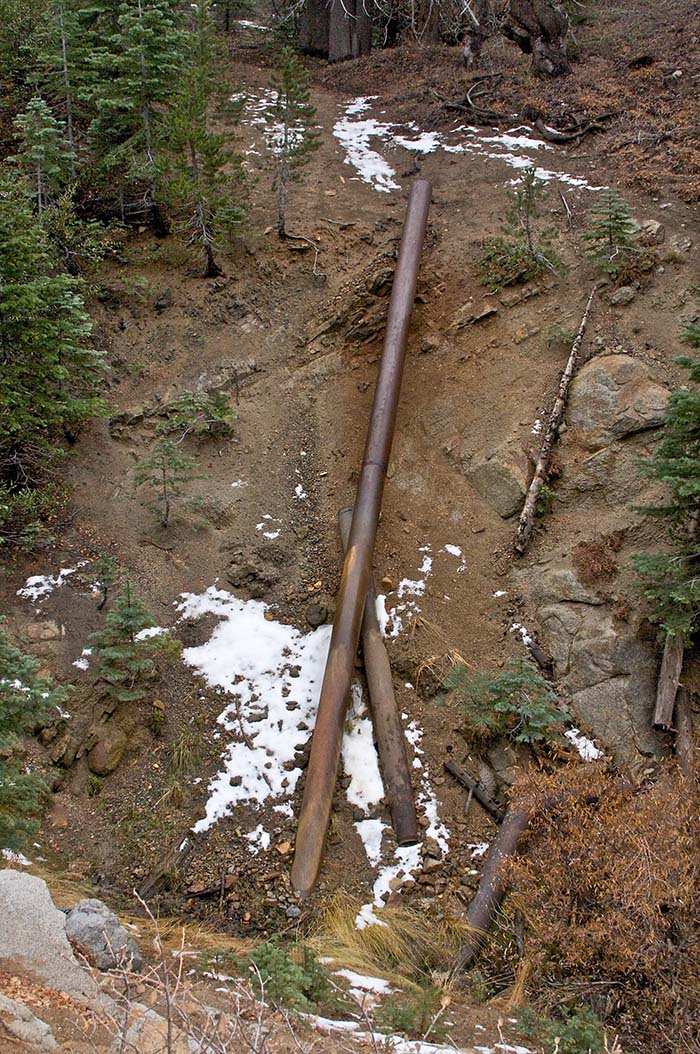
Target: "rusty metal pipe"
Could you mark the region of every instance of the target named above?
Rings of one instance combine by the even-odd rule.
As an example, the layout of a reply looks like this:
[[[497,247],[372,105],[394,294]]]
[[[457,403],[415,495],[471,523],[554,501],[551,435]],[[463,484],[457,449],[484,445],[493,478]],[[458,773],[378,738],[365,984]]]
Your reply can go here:
[[[361,627],[362,649],[372,716],[385,792],[390,808],[398,846],[409,846],[420,842],[414,797],[405,745],[406,741],[394,691],[392,672],[384,640],[380,628],[376,610],[376,592],[371,572]],[[344,551],[348,545],[353,514],[353,507],[346,507],[338,513],[339,528]]]
[[[341,747],[343,728],[370,574],[370,569],[387,467],[392,443],[405,355],[405,347],[432,189],[429,181],[419,180],[412,187],[407,209],[389,306],[386,333],[354,508],[353,522],[338,595],[329,653],[323,680],[298,826],[291,881],[299,895],[308,896],[317,882],[329,819]]]

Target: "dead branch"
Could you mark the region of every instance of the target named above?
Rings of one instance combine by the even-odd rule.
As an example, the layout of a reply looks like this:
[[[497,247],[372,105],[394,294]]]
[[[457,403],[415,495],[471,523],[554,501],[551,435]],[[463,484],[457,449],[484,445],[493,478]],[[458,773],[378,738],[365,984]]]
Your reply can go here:
[[[561,378],[558,393],[550,417],[533,477],[525,501],[516,533],[515,546],[516,552],[521,555],[525,552],[533,531],[538,496],[547,479],[553,448],[557,440],[566,407],[569,385],[577,367],[579,354],[590,310],[597,286],[594,286],[590,293],[584,314],[567,363]]]
[[[499,824],[503,822],[505,814],[483,789],[477,780],[470,776],[463,767],[450,759],[444,762],[444,769],[452,775],[455,779],[469,790],[471,796],[473,796],[492,819]]]

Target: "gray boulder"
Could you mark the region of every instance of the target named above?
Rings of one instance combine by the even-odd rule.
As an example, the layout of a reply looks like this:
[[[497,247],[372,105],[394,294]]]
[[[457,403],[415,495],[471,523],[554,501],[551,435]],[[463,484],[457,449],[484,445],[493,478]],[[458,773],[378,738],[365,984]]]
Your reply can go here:
[[[595,357],[583,367],[571,385],[567,418],[569,427],[576,430],[577,439],[589,449],[596,450],[606,446],[615,440],[643,431],[659,427],[663,424],[668,401],[668,390],[650,379],[644,366],[634,357],[624,354]]]
[[[134,970],[141,970],[142,958],[137,944],[113,912],[99,899],[84,899],[66,912],[66,934],[73,948],[81,954],[97,969],[105,971],[127,964]]]
[[[0,1028],[14,1040],[21,1043],[38,1048],[41,1052],[58,1050],[58,1044],[49,1026],[37,1017],[24,1005],[0,993]]]
[[[472,455],[463,452],[461,456],[462,467],[467,480],[480,496],[503,518],[508,518],[521,510],[527,489],[529,465],[526,457],[523,452],[507,443],[492,450]]]
[[[54,906],[46,883],[37,877],[10,869],[0,870],[0,968],[9,972],[23,973],[48,986],[67,993],[78,1001],[91,1002],[98,992],[94,979],[77,963],[66,935],[66,916]]]

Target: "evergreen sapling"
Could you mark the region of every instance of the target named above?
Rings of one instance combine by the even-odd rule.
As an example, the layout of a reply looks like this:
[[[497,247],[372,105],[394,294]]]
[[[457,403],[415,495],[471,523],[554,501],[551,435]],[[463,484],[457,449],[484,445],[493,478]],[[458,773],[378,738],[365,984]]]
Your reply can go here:
[[[60,716],[68,695],[68,688],[55,686],[49,679],[38,677],[39,664],[34,658],[24,654],[12,644],[0,621],[0,848],[16,852],[25,847],[27,839],[38,826],[34,816],[39,809],[45,785],[36,774],[24,772],[11,754],[20,736],[30,732],[53,716]]]
[[[604,272],[616,276],[635,254],[639,253],[638,238],[638,229],[632,218],[630,208],[615,190],[608,189],[601,192],[592,208],[593,222],[583,237],[588,244],[588,252]]]
[[[56,119],[46,102],[38,94],[28,103],[26,111],[14,120],[15,138],[19,140],[19,149],[12,159],[21,169],[33,186],[37,209],[41,213],[68,179],[72,162],[72,153],[64,135],[65,130]]]
[[[146,693],[141,683],[155,672],[154,655],[173,651],[178,646],[167,632],[150,633],[156,626],[155,620],[143,603],[134,593],[128,579],[122,587],[112,608],[107,612],[104,628],[90,635],[87,642],[98,657],[98,678],[105,682],[108,693],[118,702],[139,701]]]
[[[182,494],[184,485],[196,479],[205,478],[193,472],[195,459],[180,452],[177,446],[172,440],[164,439],[156,443],[151,454],[135,467],[134,474],[136,486],[146,485],[156,491],[156,502],[148,508],[158,516],[161,527],[167,528],[170,522],[173,506]]]
[[[316,109],[310,102],[310,76],[292,47],[287,46],[282,49],[277,68],[270,81],[270,88],[275,100],[264,112],[268,128],[266,139],[269,147],[277,163],[278,218],[277,228],[280,238],[287,238],[286,223],[288,183],[301,181],[304,169],[320,144],[320,135],[315,125]]]

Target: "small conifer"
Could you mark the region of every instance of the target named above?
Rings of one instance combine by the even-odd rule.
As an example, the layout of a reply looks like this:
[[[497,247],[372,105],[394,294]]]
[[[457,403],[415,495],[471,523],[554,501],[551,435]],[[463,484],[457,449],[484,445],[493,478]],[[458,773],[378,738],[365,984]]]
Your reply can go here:
[[[13,159],[32,183],[38,211],[42,212],[69,177],[72,155],[65,136],[65,128],[56,119],[47,103],[38,94],[29,101],[25,112],[14,120],[15,136],[19,141],[19,148]]]
[[[647,477],[665,484],[668,489],[668,501],[641,509],[662,519],[668,526],[671,545],[666,552],[638,554],[632,561],[644,582],[644,593],[654,606],[652,618],[672,636],[677,636],[688,642],[700,619],[700,546],[698,542],[700,509],[700,378],[700,363],[686,356],[675,360],[687,370],[693,385],[671,391],[663,431],[652,457],[641,463],[641,472]]]
[[[24,772],[11,756],[20,735],[30,732],[53,714],[59,715],[68,695],[68,689],[56,686],[48,679],[38,677],[39,663],[16,648],[0,623],[0,847],[15,851],[21,850],[37,825],[33,817],[39,808],[45,786],[36,774]]]
[[[315,125],[316,109],[310,102],[310,77],[293,48],[287,46],[282,49],[277,68],[270,81],[270,87],[274,100],[265,112],[268,145],[277,162],[278,215],[277,230],[281,238],[286,237],[286,213],[288,184],[293,181],[300,181],[304,168],[320,144],[320,135]]]
[[[615,276],[628,261],[632,255],[638,252],[638,229],[632,219],[630,208],[615,190],[608,189],[601,192],[592,209],[593,222],[583,237],[589,244],[588,252],[603,271]]]
[[[141,682],[155,672],[154,655],[165,648],[172,647],[172,638],[166,633],[147,633],[156,626],[154,618],[133,590],[130,581],[126,580],[117,597],[113,607],[107,612],[104,628],[90,635],[87,641],[98,657],[98,676],[105,684],[110,695],[119,702],[138,701],[146,694]]]
[[[194,458],[180,452],[176,443],[168,439],[163,439],[156,443],[150,456],[138,463],[134,471],[134,475],[136,486],[147,485],[156,492],[156,501],[150,508],[158,517],[162,527],[167,528],[170,523],[173,505],[182,494],[184,485],[201,476],[194,473],[193,469],[195,462]]]

